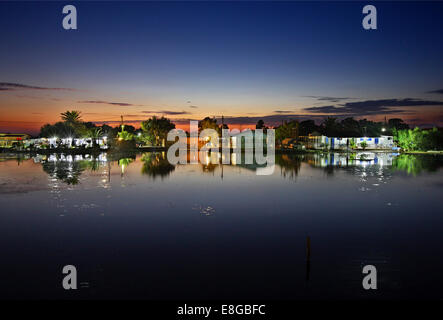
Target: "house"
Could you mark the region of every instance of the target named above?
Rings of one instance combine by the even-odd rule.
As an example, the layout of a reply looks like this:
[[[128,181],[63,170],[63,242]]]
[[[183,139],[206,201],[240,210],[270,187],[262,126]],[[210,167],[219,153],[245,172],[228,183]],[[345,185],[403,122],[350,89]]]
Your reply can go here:
[[[18,145],[31,138],[31,136],[27,134],[18,134],[0,133],[0,148],[11,148]]]
[[[305,136],[299,137],[299,142],[303,144],[308,148],[313,149],[345,150],[350,149],[359,149],[382,150],[392,150],[395,146],[393,140],[393,136],[367,137],[329,137],[321,135],[317,136],[309,135],[311,136]],[[362,147],[362,143],[366,144],[365,148]]]
[[[281,144],[282,148],[287,149],[291,149],[302,150],[306,149],[306,146],[303,144],[299,142],[298,142],[296,138],[287,138],[283,140]]]
[[[93,138],[61,138],[54,137],[50,138],[45,138],[29,139],[24,141],[24,149],[32,147],[36,149],[51,149],[60,148],[64,149],[81,148],[93,148]],[[100,147],[100,149],[108,149],[108,141],[106,137],[96,139],[96,145]]]

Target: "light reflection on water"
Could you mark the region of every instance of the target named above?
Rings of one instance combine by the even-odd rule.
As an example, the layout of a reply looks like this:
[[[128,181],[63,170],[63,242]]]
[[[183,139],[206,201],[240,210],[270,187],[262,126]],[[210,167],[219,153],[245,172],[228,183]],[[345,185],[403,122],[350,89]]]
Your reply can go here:
[[[69,263],[77,264],[87,273],[83,277],[95,290],[81,297],[192,298],[297,298],[366,297],[370,294],[361,290],[361,266],[369,263],[376,264],[380,273],[379,298],[428,297],[441,298],[441,294],[443,258],[440,252],[443,241],[442,192],[442,158],[435,156],[399,155],[386,153],[360,155],[340,153],[277,154],[274,174],[270,176],[256,176],[257,165],[241,165],[237,158],[234,165],[220,165],[218,153],[208,154],[203,164],[171,165],[162,152],[124,155],[40,155],[34,156],[0,155],[0,248],[8,258],[2,265],[2,274],[18,274],[4,280],[5,296],[58,297],[66,293],[58,291],[59,266]],[[35,287],[26,285],[26,265],[31,265],[41,272],[41,283],[34,281]],[[309,266],[309,282],[306,283],[306,236],[312,238],[312,254]],[[48,287],[46,283],[53,280],[55,285]]]
[[[124,177],[126,171],[130,169],[132,162],[142,163],[140,173],[154,179],[158,178],[162,179],[167,177],[174,172],[177,166],[183,167],[183,165],[173,165],[169,163],[164,152],[152,152],[154,153],[135,154],[127,156],[108,156],[105,152],[97,156],[87,155],[70,155],[58,154],[27,156],[26,155],[2,156],[2,161],[17,161],[17,165],[32,160],[35,164],[39,163],[48,175],[48,179],[52,182],[50,186],[56,189],[60,186],[57,182],[62,182],[68,185],[76,185],[80,183],[82,174],[92,175],[101,174],[100,186],[104,188],[110,188],[111,171],[119,167],[120,176]],[[333,175],[335,170],[344,170],[356,176],[361,177],[361,181],[366,181],[366,177],[377,175],[380,179],[389,178],[393,171],[405,172],[410,175],[415,175],[428,171],[436,171],[441,165],[441,157],[435,156],[400,155],[396,153],[383,153],[362,152],[358,153],[317,153],[295,154],[276,154],[277,170],[283,178],[295,179],[299,173],[302,163],[307,164],[314,168],[322,169],[328,175]],[[230,154],[231,158],[231,165],[223,165],[221,161],[222,157],[221,153],[211,152],[203,156],[201,162],[197,165],[186,165],[188,171],[204,173],[213,173],[219,170],[220,177],[223,178],[223,169],[237,167],[236,173],[244,173],[245,170],[255,172],[261,166],[254,164],[243,164],[236,158],[234,153]],[[191,159],[188,153],[188,161]]]

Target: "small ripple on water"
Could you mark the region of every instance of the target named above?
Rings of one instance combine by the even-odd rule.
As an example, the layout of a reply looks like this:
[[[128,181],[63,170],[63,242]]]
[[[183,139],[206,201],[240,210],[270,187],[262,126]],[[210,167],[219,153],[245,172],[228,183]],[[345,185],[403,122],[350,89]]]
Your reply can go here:
[[[216,213],[216,209],[210,206],[195,205],[192,209],[192,210],[199,211],[199,212],[201,215],[210,216]]]

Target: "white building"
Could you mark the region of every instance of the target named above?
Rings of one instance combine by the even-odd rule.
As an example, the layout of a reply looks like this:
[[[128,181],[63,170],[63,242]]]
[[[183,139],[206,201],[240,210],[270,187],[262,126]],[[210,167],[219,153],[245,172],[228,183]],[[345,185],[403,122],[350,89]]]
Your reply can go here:
[[[26,140],[25,144],[25,148],[33,146],[38,149],[53,149],[58,147],[65,148],[76,148],[80,147],[91,148],[93,145],[93,138],[61,138],[51,137],[53,138],[48,138],[30,139]],[[108,149],[107,138],[105,137],[96,139],[96,144],[102,149]]]
[[[367,143],[364,149],[373,150],[392,150],[395,146],[393,140],[393,136],[367,137],[328,137],[323,135],[321,136],[314,136],[300,137],[299,141],[307,147],[305,148],[319,149],[342,150],[352,149],[352,146],[355,146],[354,149],[363,149],[362,142]]]

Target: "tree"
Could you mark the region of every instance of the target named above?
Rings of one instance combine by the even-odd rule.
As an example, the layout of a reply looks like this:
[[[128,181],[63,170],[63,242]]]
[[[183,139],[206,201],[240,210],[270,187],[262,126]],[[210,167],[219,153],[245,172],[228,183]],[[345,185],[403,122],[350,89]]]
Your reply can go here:
[[[76,136],[76,129],[64,122],[58,122],[52,125],[50,124],[47,124],[41,127],[39,136],[41,137],[50,138],[54,137],[61,138],[72,138]]]
[[[67,126],[71,127],[74,131],[71,137],[88,137],[89,131],[90,128],[95,127],[95,124],[94,124],[90,122],[86,123],[81,121],[81,113],[80,111],[72,110],[73,111],[68,111],[61,113],[61,118]]]
[[[134,136],[133,134],[129,132],[124,129],[124,124],[122,127],[122,131],[118,132],[118,139],[121,141],[128,141],[133,140]]]
[[[256,129],[265,129],[266,127],[263,120],[261,119],[259,120],[258,121],[256,125]]]
[[[319,127],[316,125],[314,120],[305,120],[300,122],[300,126],[299,133],[301,136],[307,136],[317,131],[319,131]]]
[[[109,138],[110,139],[115,137],[114,130],[114,128],[106,124],[103,124],[101,127],[102,132],[103,136],[105,136]]]
[[[199,121],[198,126],[200,131],[207,129],[211,129],[216,130],[220,135],[220,129],[218,125],[217,126],[217,121],[215,118],[205,117],[203,120]]]
[[[349,147],[350,145],[351,149],[356,149],[357,147],[356,141],[355,138],[351,138],[349,142]]]
[[[367,146],[367,142],[366,141],[362,141],[360,144],[360,146],[361,146],[363,150],[365,150]]]
[[[103,137],[103,133],[102,129],[98,127],[94,127],[94,128],[89,129],[89,137],[93,138],[92,139],[92,143],[93,147],[97,147],[97,140]]]
[[[81,113],[80,111],[72,110],[73,111],[68,111],[61,113],[61,119],[67,123],[68,124],[73,126],[81,122]]]
[[[412,130],[411,129],[405,130],[393,130],[394,135],[394,139],[402,150],[407,151],[422,151],[435,150],[443,148],[443,135],[441,131],[436,128],[429,130],[423,130],[417,127]]]
[[[325,135],[329,137],[335,137],[339,135],[339,123],[337,122],[337,118],[332,117],[328,117],[323,121],[322,126],[322,128]]]
[[[159,118],[155,116],[141,123],[141,127],[143,131],[141,138],[142,140],[149,141],[158,146],[162,142],[163,146],[167,136],[168,132],[173,129],[175,129],[175,124],[170,121],[170,119],[163,117]]]
[[[298,137],[298,133],[299,125],[298,121],[290,121],[284,123],[280,126],[276,128],[275,133],[275,139],[281,143],[284,139],[289,138],[296,138]]]
[[[392,118],[394,119],[389,119],[388,124],[389,128],[392,129],[401,130],[405,130],[409,129],[409,125],[403,122],[403,120],[398,118]]]
[[[340,122],[342,130],[341,136],[351,137],[357,137],[362,136],[362,131],[359,122],[353,118],[352,117],[349,117],[344,119]]]

